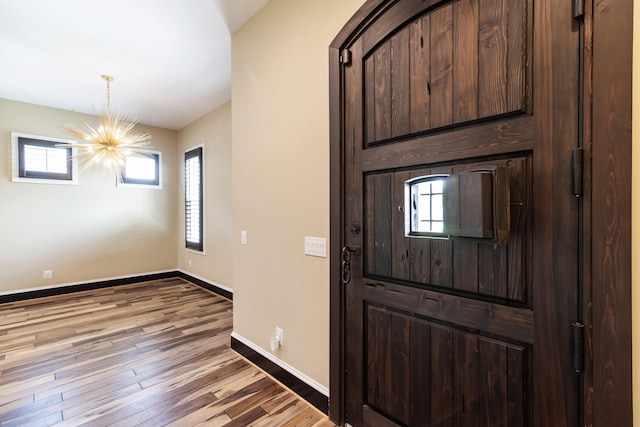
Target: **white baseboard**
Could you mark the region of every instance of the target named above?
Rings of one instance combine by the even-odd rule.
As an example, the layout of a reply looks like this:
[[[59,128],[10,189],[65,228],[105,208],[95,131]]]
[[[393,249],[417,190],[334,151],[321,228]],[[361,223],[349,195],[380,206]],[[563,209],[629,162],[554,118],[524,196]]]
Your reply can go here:
[[[329,398],[329,389],[291,366],[257,345],[233,331],[231,334],[232,337],[253,350],[257,353],[269,360],[296,377],[300,380]]]

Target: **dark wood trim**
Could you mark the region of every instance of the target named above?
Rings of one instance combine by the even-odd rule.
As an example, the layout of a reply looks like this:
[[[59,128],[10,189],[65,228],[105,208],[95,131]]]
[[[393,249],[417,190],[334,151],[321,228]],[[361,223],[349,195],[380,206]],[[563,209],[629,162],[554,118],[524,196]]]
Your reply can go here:
[[[582,121],[581,127],[582,135],[580,146],[584,150],[583,189],[582,203],[580,207],[581,228],[580,233],[582,237],[580,260],[582,264],[580,269],[582,294],[580,307],[582,311],[579,317],[584,325],[584,357],[583,366],[587,367],[582,376],[582,417],[580,425],[593,426],[593,411],[594,407],[593,396],[593,337],[592,309],[593,293],[591,248],[592,242],[592,196],[591,192],[592,176],[591,152],[592,148],[592,127],[593,71],[593,0],[585,0],[585,13],[583,21],[582,62],[581,82],[582,86],[582,94],[580,102]]]
[[[193,283],[216,294],[233,301],[233,292],[223,289],[215,285],[198,278],[192,276],[182,271],[176,272],[176,276],[180,277]]]
[[[344,417],[344,380],[343,376],[344,356],[344,337],[342,332],[344,328],[343,312],[344,295],[340,278],[340,260],[339,256],[343,239],[342,230],[344,229],[342,215],[343,208],[342,191],[342,142],[341,133],[343,112],[342,107],[336,108],[337,104],[342,106],[340,51],[339,47],[331,47],[329,51],[329,76],[331,82],[329,95],[331,108],[330,113],[330,248],[329,256],[330,260],[330,375],[330,398],[329,414],[332,421],[339,425],[343,425]]]
[[[593,332],[593,426],[632,426],[633,410],[632,390],[631,279],[631,204],[632,138],[631,129],[632,97],[632,76],[633,0],[596,2],[593,11],[593,101],[592,136],[593,140],[592,159],[592,267],[593,303],[592,310]]]
[[[389,2],[388,0],[368,0],[358,9],[352,18],[348,21],[335,38],[330,45],[330,47],[339,49],[359,35],[363,28],[367,26],[369,20],[373,19],[377,14],[381,13]]]
[[[376,412],[374,409],[367,405],[365,405],[363,409],[363,421],[366,426],[389,427],[400,427],[400,425],[393,422]]]
[[[204,252],[204,198],[203,194],[204,190],[204,153],[203,146],[199,146],[184,153],[185,181],[186,177],[187,161],[197,157],[199,164],[199,180],[198,184],[199,200],[199,216],[198,220],[199,224],[199,239],[198,243],[190,242],[188,239],[188,216],[185,220],[185,248],[200,252]],[[188,201],[185,196],[185,214],[188,210]]]
[[[140,282],[165,279],[179,277],[230,300],[233,300],[233,293],[179,271],[169,271],[165,272],[146,274],[130,277],[83,283],[66,286],[12,293],[13,294],[0,295],[0,304],[5,303],[20,301],[43,297],[63,295],[78,292],[94,290],[108,287],[126,285]]]
[[[90,282],[66,286],[28,291],[4,295],[0,295],[0,303],[6,303],[27,300],[37,298],[61,295],[110,287],[130,284],[147,281],[164,279],[176,277],[178,275],[176,271],[168,271],[170,272],[155,273],[124,278],[112,279],[94,282]]]
[[[471,132],[463,127],[458,131],[450,131],[446,133],[434,132],[429,135],[404,142],[370,148],[363,152],[363,171],[367,172],[378,169],[388,169],[422,165],[461,159],[485,156],[490,153],[495,154],[497,150],[502,154],[528,151],[533,148],[532,130],[533,126],[533,118],[529,116],[520,116],[486,124],[472,128]],[[487,140],[495,141],[489,146],[478,142]]]
[[[289,388],[302,398],[322,412],[328,414],[329,402],[328,397],[323,394],[283,368],[265,357],[232,336],[231,339],[231,348]]]
[[[506,306],[501,304],[492,304],[465,297],[445,294],[417,288],[410,288],[378,280],[365,279],[364,295],[367,300],[375,304],[423,316],[443,322],[478,330],[488,334],[502,335],[509,334],[514,338],[524,343],[533,344],[533,328],[534,324],[533,313],[531,309]],[[487,308],[492,313],[489,320],[484,312]],[[514,325],[517,325],[517,333],[512,331]],[[422,303],[428,300],[428,304]]]

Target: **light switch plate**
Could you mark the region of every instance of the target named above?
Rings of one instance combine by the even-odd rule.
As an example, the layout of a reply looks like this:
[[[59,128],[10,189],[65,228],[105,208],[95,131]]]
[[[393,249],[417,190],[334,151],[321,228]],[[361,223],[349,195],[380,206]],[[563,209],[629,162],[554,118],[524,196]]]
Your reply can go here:
[[[310,237],[305,237],[305,254],[307,255],[327,258],[326,249],[326,238]]]

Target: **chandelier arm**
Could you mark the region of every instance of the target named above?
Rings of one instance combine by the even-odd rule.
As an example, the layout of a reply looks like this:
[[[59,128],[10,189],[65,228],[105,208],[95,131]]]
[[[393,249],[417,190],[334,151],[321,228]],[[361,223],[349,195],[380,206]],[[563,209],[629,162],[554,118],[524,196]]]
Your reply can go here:
[[[86,142],[68,144],[79,148],[83,148],[87,150],[72,156],[76,159],[83,160],[83,169],[93,164],[102,163],[105,175],[116,174],[121,175],[125,167],[126,157],[131,154],[145,155],[143,148],[150,145],[149,141],[152,137],[147,133],[136,130],[137,119],[131,116],[124,116],[119,113],[112,117],[110,102],[110,84],[113,80],[112,76],[102,75],[102,79],[106,81],[107,102],[105,115],[97,116],[98,127],[91,126],[81,115],[74,113],[77,118],[83,123],[87,130],[82,130],[73,126],[63,126],[64,131]]]

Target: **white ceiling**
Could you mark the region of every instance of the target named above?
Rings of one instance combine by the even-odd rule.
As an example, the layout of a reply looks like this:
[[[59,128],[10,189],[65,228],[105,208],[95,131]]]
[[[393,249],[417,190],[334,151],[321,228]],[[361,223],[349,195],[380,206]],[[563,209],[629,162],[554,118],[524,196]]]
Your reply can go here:
[[[113,111],[137,117],[141,123],[173,129],[179,129],[229,100],[231,95],[231,34],[262,8],[269,0],[0,0],[0,98],[4,98],[91,114],[102,114],[106,104],[106,82],[99,77],[105,73],[114,77],[111,87],[111,106]]]

